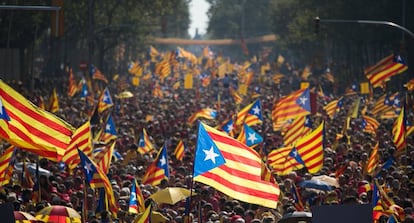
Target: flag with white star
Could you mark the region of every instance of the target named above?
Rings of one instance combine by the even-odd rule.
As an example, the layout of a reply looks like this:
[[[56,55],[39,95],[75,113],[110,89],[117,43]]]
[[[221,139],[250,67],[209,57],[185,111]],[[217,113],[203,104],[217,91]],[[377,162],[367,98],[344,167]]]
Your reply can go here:
[[[90,186],[91,188],[95,189],[100,188],[104,188],[109,209],[113,216],[117,216],[118,207],[113,191],[112,186],[107,176],[92,160],[88,158],[86,154],[79,150],[78,150],[80,161],[80,163],[84,170],[84,174],[86,179],[86,181]]]
[[[249,126],[254,126],[252,125],[260,124],[263,122],[262,109],[261,103],[260,100],[256,100],[253,104],[253,106],[252,106],[247,114],[244,122]]]
[[[259,154],[253,149],[233,138],[221,131],[215,129],[200,122],[198,130],[196,149],[196,154],[194,164],[194,171],[193,176],[195,181],[211,186],[223,193],[235,199],[248,203],[256,204],[267,207],[272,208],[276,207],[280,192],[279,187],[275,184],[270,183],[262,179],[262,160]]]
[[[109,108],[113,106],[114,105],[109,91],[108,88],[105,88],[100,97],[98,103],[98,112],[100,113]]]
[[[220,128],[221,130],[225,132],[229,135],[233,137],[235,133],[234,132],[234,122],[233,118],[231,118],[227,120],[223,122],[223,123]]]
[[[143,184],[149,184],[155,186],[160,184],[163,179],[168,179],[169,177],[169,168],[168,161],[167,148],[165,144],[164,145],[158,153],[156,158],[153,162],[148,168],[142,180]]]
[[[110,142],[111,140],[116,138],[117,137],[117,133],[114,120],[113,119],[111,115],[109,115],[106,123],[105,128],[100,138],[101,142],[102,141],[106,144]]]
[[[308,88],[306,89],[301,89],[290,94],[278,100],[278,101],[274,106],[272,113],[273,127],[275,131],[281,130],[276,128],[277,124],[290,119],[294,119],[300,116],[305,116],[311,114],[311,101],[310,92]]]
[[[131,213],[138,214],[136,213],[141,213],[145,211],[144,200],[141,190],[135,179],[134,180],[132,183],[130,198],[129,203],[129,207],[128,212]]]
[[[155,150],[155,148],[152,142],[151,141],[150,137],[147,133],[145,129],[144,130],[143,128],[142,133],[138,142],[138,149],[137,149],[139,153],[143,155],[143,154],[148,153]]]
[[[250,147],[253,147],[257,145],[262,142],[263,142],[263,139],[261,135],[257,133],[254,129],[250,127],[246,124],[244,124],[242,129],[237,139],[238,140],[243,143]]]
[[[87,80],[82,79],[82,82],[81,80],[82,85],[80,97],[82,99],[86,99],[86,96],[87,98],[89,92],[88,91],[88,87],[86,81]]]

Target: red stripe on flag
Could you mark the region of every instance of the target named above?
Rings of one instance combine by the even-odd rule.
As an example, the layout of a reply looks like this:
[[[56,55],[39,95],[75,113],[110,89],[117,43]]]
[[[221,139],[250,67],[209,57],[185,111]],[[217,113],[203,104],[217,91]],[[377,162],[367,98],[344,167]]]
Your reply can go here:
[[[232,182],[227,180],[216,174],[214,174],[210,172],[206,172],[201,175],[209,179],[213,179],[218,183],[229,188],[237,188],[237,192],[238,192],[249,195],[266,199],[271,199],[272,197],[276,197],[275,194],[269,193],[262,191],[250,188],[243,186],[244,182]]]
[[[42,123],[51,128],[63,134],[68,136],[72,135],[72,132],[65,126],[60,125],[57,123],[35,112],[31,109],[25,106],[5,92],[1,88],[0,90],[0,94],[2,95],[3,99],[7,101],[10,104],[17,109],[41,123]],[[11,112],[13,111],[9,111],[7,112]]]

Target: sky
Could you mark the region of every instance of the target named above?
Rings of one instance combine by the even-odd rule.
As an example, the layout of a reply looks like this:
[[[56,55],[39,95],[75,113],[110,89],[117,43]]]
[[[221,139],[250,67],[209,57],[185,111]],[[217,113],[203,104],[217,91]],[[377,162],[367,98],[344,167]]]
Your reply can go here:
[[[199,34],[205,34],[207,28],[207,24],[208,20],[207,13],[209,7],[209,3],[206,2],[208,1],[202,0],[192,0],[190,4],[190,15],[191,21],[189,31],[190,37],[194,37],[195,33],[195,29],[198,28],[199,32]]]

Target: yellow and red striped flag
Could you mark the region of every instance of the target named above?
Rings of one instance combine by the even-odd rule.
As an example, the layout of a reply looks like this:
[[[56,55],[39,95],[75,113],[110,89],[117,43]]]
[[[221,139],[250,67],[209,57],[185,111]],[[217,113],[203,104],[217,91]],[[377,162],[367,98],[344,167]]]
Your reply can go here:
[[[78,150],[79,155],[81,162],[81,164],[84,169],[85,177],[87,182],[93,189],[100,188],[104,188],[110,213],[111,212],[112,216],[117,217],[117,213],[119,208],[115,198],[111,183],[110,182],[106,174],[90,159],[85,155],[82,151]]]
[[[101,113],[105,110],[113,106],[114,104],[113,102],[109,91],[108,88],[105,88],[99,98],[98,105],[98,112]]]
[[[407,66],[399,55],[395,56],[394,55],[390,55],[382,60],[371,68],[369,68],[369,72],[364,73],[374,88],[379,87],[383,87],[386,81],[387,81],[393,76],[401,73],[407,70],[409,66]]]
[[[299,116],[304,116],[310,114],[311,112],[310,92],[308,88],[306,89],[301,89],[296,91],[289,95],[280,99],[275,105],[272,111],[272,116],[273,124],[288,120],[293,119]]]
[[[69,77],[68,92],[68,96],[72,97],[77,93],[78,89],[75,78],[74,77],[72,69],[70,69],[69,72]]]
[[[363,131],[366,132],[374,134],[376,134],[376,131],[380,124],[375,118],[366,115],[362,115],[362,123]]]
[[[333,100],[323,107],[323,108],[330,118],[333,119],[338,110],[342,107],[343,103],[342,98],[334,100]]]
[[[58,96],[56,90],[56,88],[54,88],[52,92],[52,94],[49,101],[49,111],[53,113],[55,113],[59,111],[59,103]]]
[[[151,221],[151,216],[152,210],[151,205],[149,205],[142,214],[143,215],[139,215],[134,219],[133,223],[150,223]]]
[[[143,195],[140,188],[138,183],[137,182],[135,178],[132,184],[130,198],[128,212],[136,214],[141,213],[145,211],[145,205]]]
[[[81,150],[84,153],[89,157],[91,157],[92,151],[92,137],[90,123],[91,122],[87,121],[81,126],[77,129],[75,131],[72,137],[71,143],[70,144],[66,150],[64,156],[63,155],[62,160],[67,166],[68,164],[69,169],[74,169],[80,162],[79,154],[78,153],[77,149]]]
[[[259,99],[254,102],[253,102],[251,107],[246,115],[244,122],[246,125],[251,126],[258,124],[261,124],[263,121],[262,108],[260,100]]]
[[[160,184],[163,179],[168,179],[169,177],[169,171],[168,158],[166,145],[164,144],[162,148],[158,153],[156,158],[150,166],[148,167],[147,171],[143,177],[142,182],[144,184],[149,184],[155,186]]]
[[[14,167],[14,154],[15,146],[9,146],[3,153],[0,158],[0,187],[1,187],[9,183],[13,173]]]
[[[151,141],[151,140],[145,129],[143,129],[142,132],[140,139],[138,143],[138,147],[137,151],[141,154],[143,155],[144,154],[151,152],[155,150],[155,147]]]
[[[317,128],[308,135],[304,137],[298,141],[293,149],[293,153],[295,157],[298,162],[303,164],[307,169],[309,173],[313,174],[318,172],[322,168],[324,155],[323,152],[323,135],[324,123],[322,122],[318,128]]]
[[[287,146],[289,147],[285,147],[273,150],[268,155],[267,161],[270,167],[272,167],[273,171],[274,172],[278,175],[282,176],[287,175],[293,171],[294,170],[303,169],[304,165],[296,161],[296,159],[292,156],[289,154],[291,153],[293,148],[292,146]]]
[[[406,146],[406,138],[405,119],[405,113],[404,108],[402,108],[399,115],[394,124],[392,129],[393,139],[394,144],[396,147],[397,151],[404,149]]]
[[[236,128],[241,127],[245,121],[246,118],[249,112],[255,103],[255,102],[252,103],[246,106],[237,113],[237,115],[236,120],[234,124],[235,124]]]
[[[170,62],[166,59],[162,60],[164,61],[159,62],[156,66],[155,70],[155,74],[156,74],[162,79],[166,78],[167,77],[171,74],[171,67]]]
[[[102,170],[105,174],[108,174],[114,151],[116,143],[116,141],[114,141],[109,145],[104,147],[98,151],[94,151],[93,154],[93,160]]]
[[[366,169],[368,174],[372,174],[375,170],[379,162],[379,156],[378,152],[379,144],[378,141],[375,146],[372,150],[369,158],[367,164]]]
[[[253,148],[259,144],[263,142],[263,137],[259,134],[252,128],[250,127],[246,124],[245,123],[242,127],[238,137],[237,140],[250,147]]]
[[[187,124],[192,125],[197,119],[202,118],[210,120],[215,119],[217,115],[217,111],[213,109],[209,108],[205,108],[196,112],[188,118],[187,123]]]
[[[185,150],[185,146],[183,140],[180,140],[177,145],[174,151],[174,154],[177,160],[182,160],[184,156]]]
[[[108,81],[104,74],[96,67],[95,66],[91,64],[91,68],[90,69],[91,75],[93,80],[100,80],[106,83],[108,83]]]
[[[117,137],[117,133],[114,120],[113,121],[112,115],[109,114],[108,118],[106,122],[105,128],[99,138],[99,140],[107,144],[112,140],[116,139]]]
[[[243,99],[241,95],[235,90],[231,87],[230,88],[230,94],[232,95],[234,102],[234,103],[238,105],[242,103]]]
[[[288,126],[286,132],[283,136],[284,145],[287,146],[293,145],[297,142],[296,141],[303,137],[303,129],[304,131],[306,117],[305,116],[301,116],[299,117],[298,117],[291,123],[289,127]]]
[[[25,98],[1,80],[0,81],[0,137],[6,140],[10,143],[23,149],[34,153],[53,161],[60,161],[71,140],[72,132],[74,129],[71,125],[53,114],[39,108]]]
[[[199,123],[193,176],[195,181],[214,187],[219,191],[231,197],[244,202],[261,205],[265,207],[276,208],[280,192],[279,187],[275,184],[262,180],[262,161],[260,155],[253,149],[232,138],[225,133],[215,129],[200,122]]]

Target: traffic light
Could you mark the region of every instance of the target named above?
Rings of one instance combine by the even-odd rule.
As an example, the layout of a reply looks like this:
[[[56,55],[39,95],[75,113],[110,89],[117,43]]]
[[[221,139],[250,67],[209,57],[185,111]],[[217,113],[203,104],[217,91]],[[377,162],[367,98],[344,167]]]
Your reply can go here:
[[[315,34],[318,34],[319,32],[319,28],[320,18],[319,17],[315,17],[314,21],[315,25],[315,31],[314,29]]]

